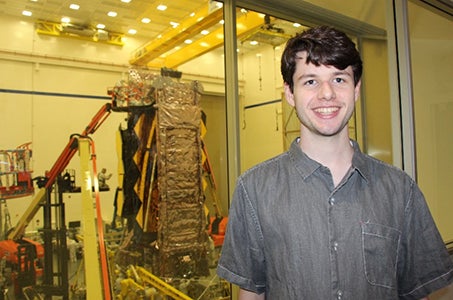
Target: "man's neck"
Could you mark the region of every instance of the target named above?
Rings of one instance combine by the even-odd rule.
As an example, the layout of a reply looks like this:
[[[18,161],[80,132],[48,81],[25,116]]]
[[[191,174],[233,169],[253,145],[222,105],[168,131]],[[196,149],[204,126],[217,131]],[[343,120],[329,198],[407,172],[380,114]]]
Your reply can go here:
[[[308,133],[302,134],[299,144],[303,152],[311,158],[329,169],[333,177],[335,187],[339,184],[350,168],[354,151],[346,131],[345,133],[330,137],[319,136]]]

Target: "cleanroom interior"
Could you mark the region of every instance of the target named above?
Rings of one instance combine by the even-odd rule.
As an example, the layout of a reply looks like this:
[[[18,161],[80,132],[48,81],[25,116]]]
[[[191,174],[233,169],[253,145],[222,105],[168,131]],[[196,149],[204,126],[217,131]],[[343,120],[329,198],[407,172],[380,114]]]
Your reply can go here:
[[[32,178],[45,176],[64,150],[73,134],[81,134],[99,110],[112,102],[112,89],[121,84],[131,84],[134,74],[152,74],[152,79],[140,83],[153,86],[151,111],[165,98],[159,89],[162,77],[180,90],[196,81],[201,87],[196,112],[205,114],[205,135],[196,138],[205,148],[210,164],[207,170],[201,157],[195,166],[203,171],[202,198],[206,229],[212,230],[211,217],[217,221],[216,230],[220,230],[218,217],[226,218],[235,177],[252,166],[285,150],[298,133],[298,119],[285,102],[280,71],[280,56],[286,39],[305,28],[319,24],[339,26],[356,41],[364,62],[362,93],[348,129],[365,153],[405,169],[420,184],[445,243],[453,242],[452,203],[448,185],[453,181],[453,140],[450,135],[453,124],[453,93],[448,80],[453,77],[452,61],[453,57],[452,4],[437,9],[425,3],[434,1],[405,1],[408,20],[406,37],[395,29],[392,1],[357,1],[352,5],[324,0],[296,1],[264,1],[260,4],[247,1],[180,0],[176,1],[100,1],[96,5],[88,0],[76,1],[80,11],[68,9],[70,1],[26,0],[1,2],[0,23],[3,35],[0,44],[0,170],[1,239],[5,240],[27,211],[39,190],[36,179],[32,181],[34,190],[11,196],[8,187],[18,185],[8,155],[16,155],[25,149],[31,150],[27,168]],[[124,179],[124,171],[119,153],[118,133],[136,112],[136,107],[113,110],[88,139],[96,148],[89,161],[95,156],[98,173],[103,168],[113,175],[106,181],[110,188],[99,192],[99,202],[91,195],[102,219],[103,232],[109,232],[117,219],[119,228],[126,227],[113,202]],[[171,294],[174,299],[236,299],[230,293],[230,287],[215,277],[215,263],[221,247],[206,244],[208,272],[201,277],[191,274],[194,258],[181,256],[184,280],[163,280],[187,296]],[[46,217],[51,226],[66,229],[83,219],[82,192],[68,191],[62,194],[66,224],[59,224],[57,209],[51,208],[52,216],[46,216],[40,208],[27,223],[24,234],[39,240]],[[78,149],[63,170],[75,175],[73,183],[77,188],[84,185],[84,179],[96,180],[92,164],[87,179],[81,170],[81,159]],[[111,276],[110,285],[112,299],[138,299],[140,293],[121,290],[120,280],[132,290],[133,284]],[[227,52],[221,20],[236,26],[235,56]],[[236,91],[226,90],[229,77],[225,76],[228,63],[236,66]],[[79,258],[69,263],[69,284],[83,259]],[[224,10],[234,3],[236,20],[224,20]],[[58,188],[50,187],[48,197],[56,201]],[[124,245],[124,231],[116,229],[117,236],[122,236],[116,247]],[[192,20],[191,12],[205,16],[205,21]],[[157,289],[152,299],[171,295]],[[119,11],[116,18],[103,16],[111,9]],[[84,282],[78,282],[84,295],[91,293]],[[168,12],[155,10],[161,2],[166,2]],[[238,93],[233,107],[227,102],[233,92]],[[60,22],[62,16],[70,16],[75,24]],[[95,28],[101,18],[106,26],[102,31]],[[10,289],[6,299],[16,299],[15,291]],[[162,75],[162,70],[173,71],[177,76]],[[74,298],[79,295],[72,291],[63,295]],[[32,16],[21,15],[23,10],[33,12]],[[110,261],[109,275],[116,272]],[[237,128],[237,135],[231,136],[231,128]],[[145,16],[151,20],[146,24],[141,21]],[[159,42],[160,35],[169,42]],[[127,31],[135,28],[137,32],[133,34]],[[211,34],[199,34],[204,29]]]

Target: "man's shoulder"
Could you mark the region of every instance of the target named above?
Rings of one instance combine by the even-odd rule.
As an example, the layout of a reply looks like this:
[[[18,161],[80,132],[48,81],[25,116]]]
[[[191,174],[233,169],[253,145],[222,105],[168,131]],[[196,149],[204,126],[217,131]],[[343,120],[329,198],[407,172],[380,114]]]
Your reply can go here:
[[[271,175],[276,173],[279,169],[286,169],[290,165],[288,152],[285,152],[278,155],[268,159],[253,166],[248,169],[241,174],[239,178],[242,180],[245,180],[258,177],[260,178],[265,177],[272,177]]]
[[[372,177],[379,176],[384,176],[395,179],[407,181],[409,183],[414,182],[410,175],[400,168],[389,163],[379,159],[367,154],[361,153],[361,158],[358,164],[359,169],[364,169],[368,176]]]

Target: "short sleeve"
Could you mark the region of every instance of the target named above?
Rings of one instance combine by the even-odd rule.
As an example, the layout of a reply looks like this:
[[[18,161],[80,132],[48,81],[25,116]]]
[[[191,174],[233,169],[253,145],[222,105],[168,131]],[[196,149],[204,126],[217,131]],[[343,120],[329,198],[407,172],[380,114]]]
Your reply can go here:
[[[265,260],[263,252],[263,237],[260,228],[256,210],[252,203],[255,199],[250,198],[254,196],[248,194],[241,177],[238,180],[229,212],[226,234],[220,258],[217,269],[217,274],[228,281],[244,289],[260,294],[265,291]]]
[[[453,265],[444,243],[432,217],[423,195],[417,185],[413,183],[411,189],[410,197],[405,212],[405,220],[403,232],[398,255],[398,282],[400,299],[420,299],[439,289],[443,288],[453,281]]]

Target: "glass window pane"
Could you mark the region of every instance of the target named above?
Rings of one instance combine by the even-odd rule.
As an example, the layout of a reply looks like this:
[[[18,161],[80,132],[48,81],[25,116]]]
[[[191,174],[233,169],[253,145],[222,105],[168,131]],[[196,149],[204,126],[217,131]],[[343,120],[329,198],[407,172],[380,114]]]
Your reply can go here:
[[[453,209],[450,187],[453,180],[453,140],[451,134],[453,126],[453,92],[450,81],[453,76],[453,20],[448,19],[410,1],[408,7],[411,57],[413,76],[413,94],[415,119],[417,175],[419,184],[424,192],[434,218],[445,241],[453,239],[453,228],[451,224],[451,213]]]

